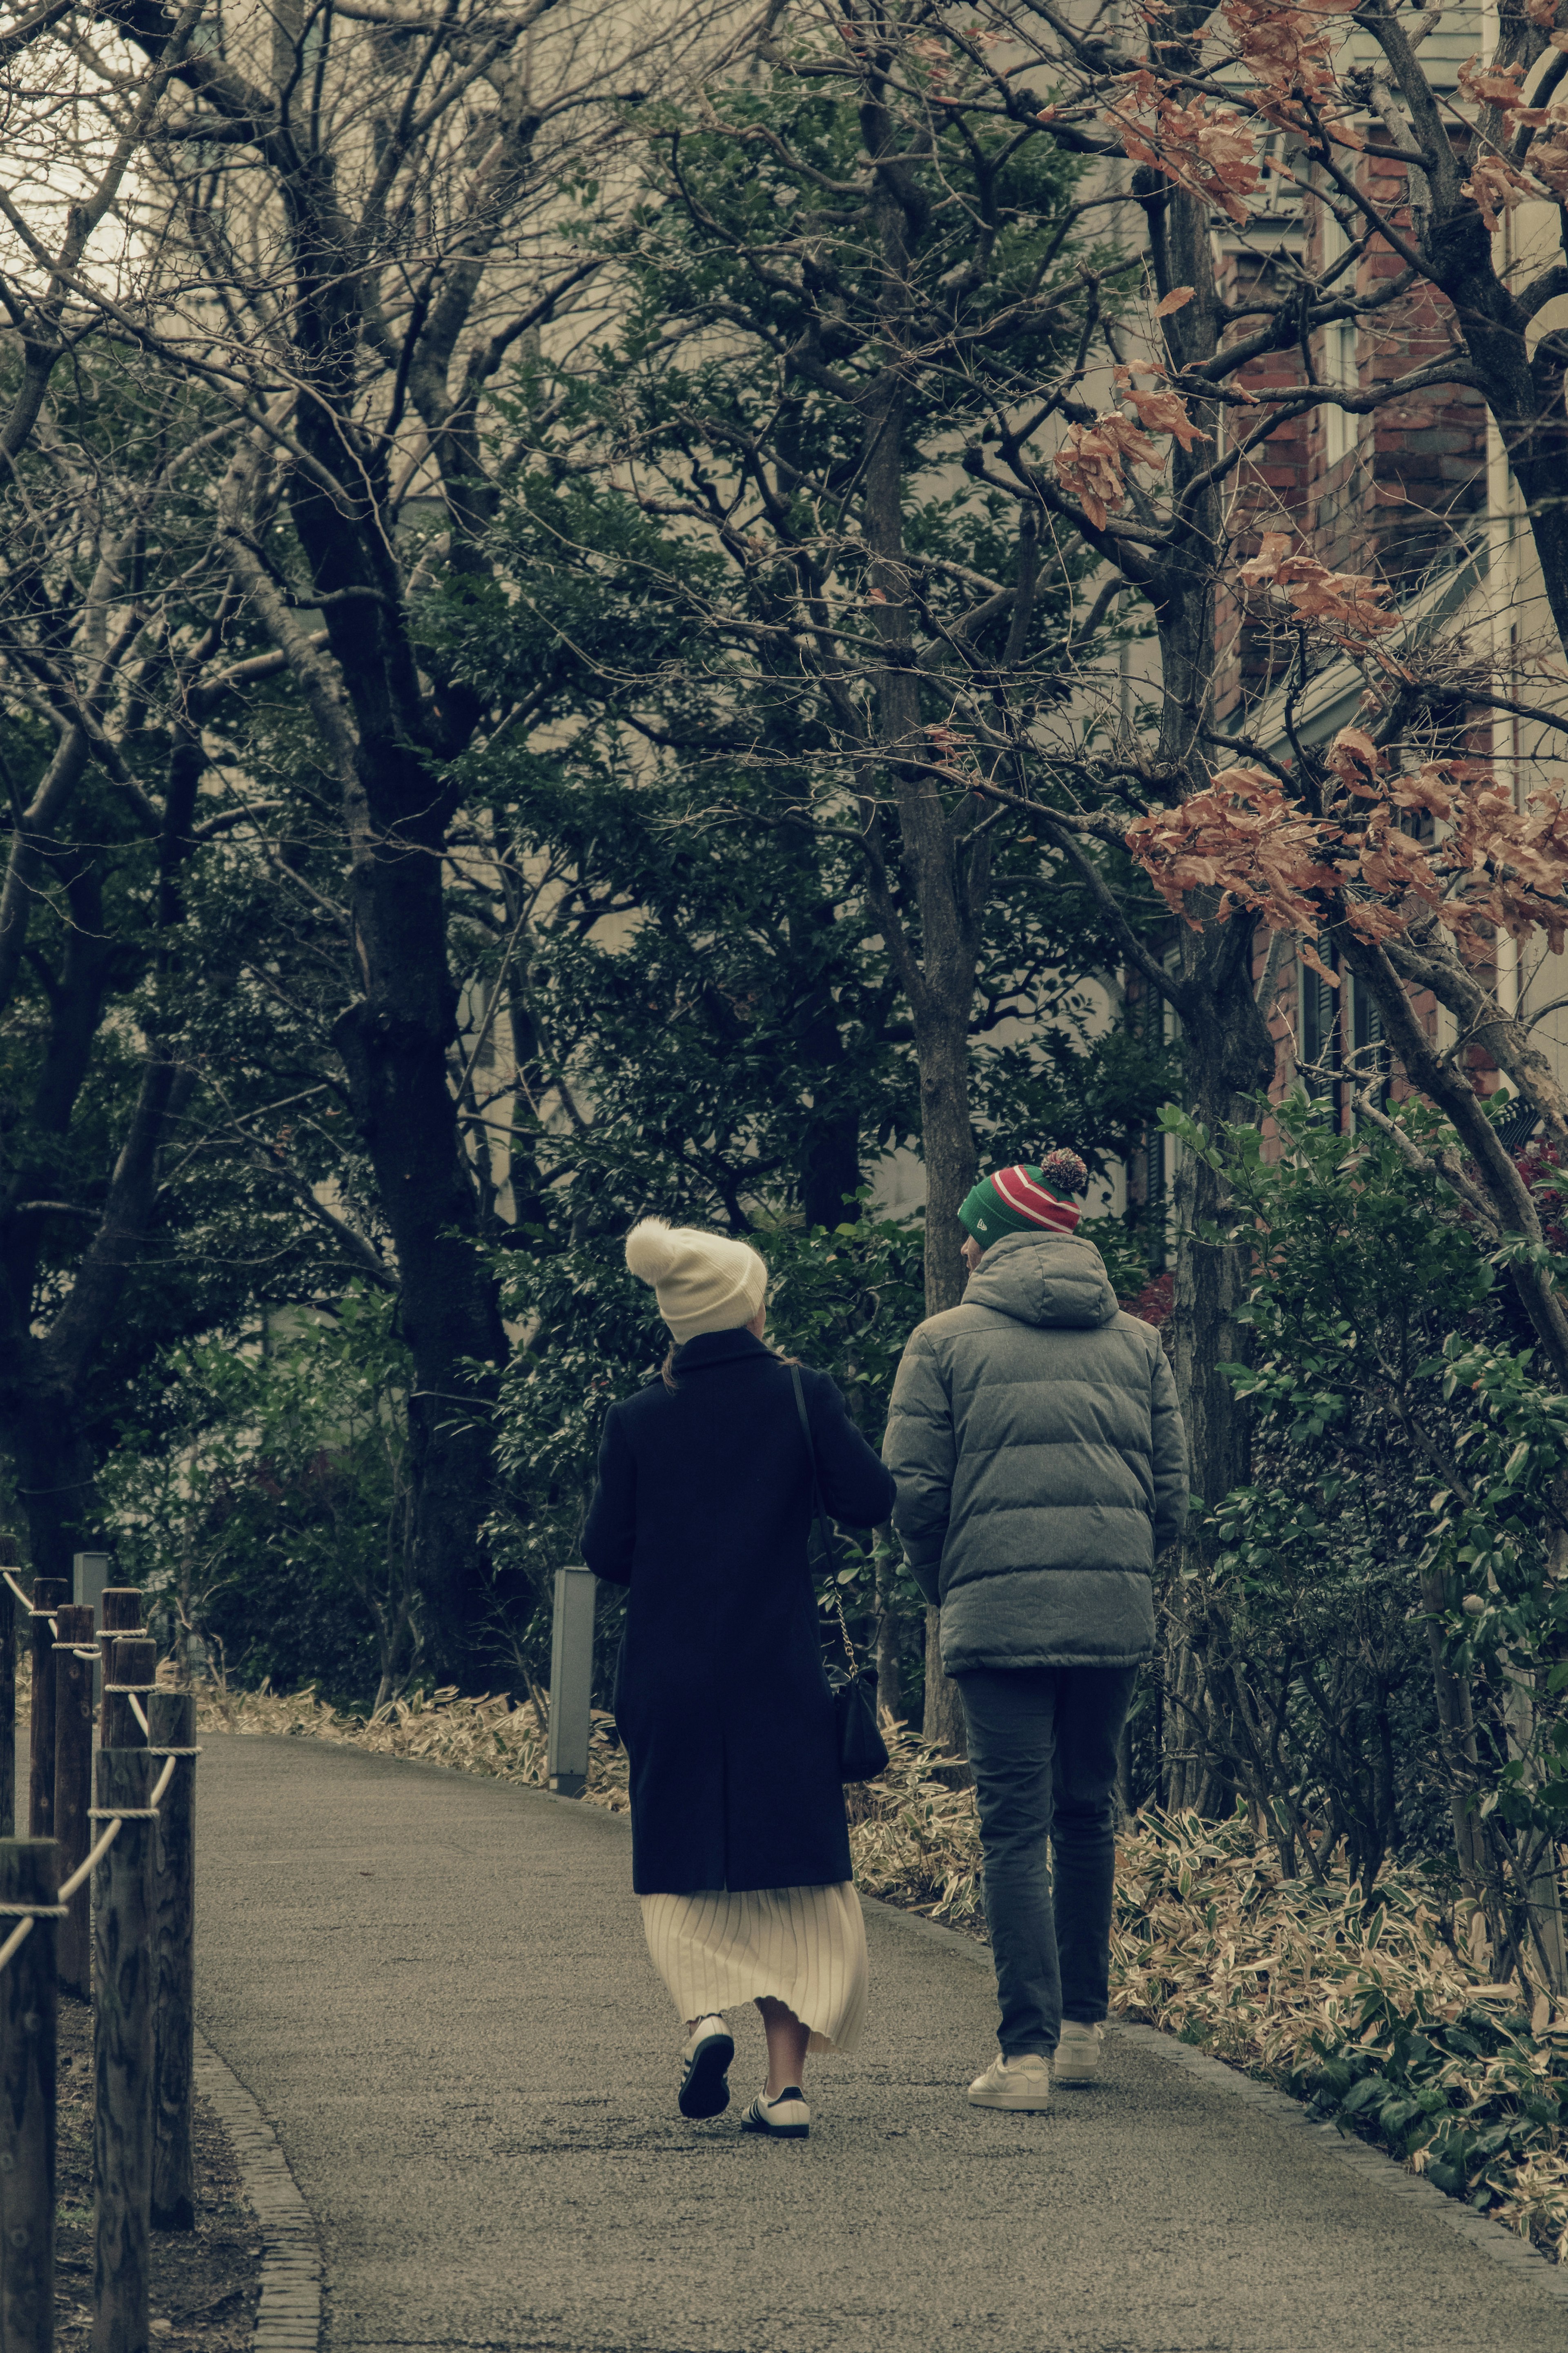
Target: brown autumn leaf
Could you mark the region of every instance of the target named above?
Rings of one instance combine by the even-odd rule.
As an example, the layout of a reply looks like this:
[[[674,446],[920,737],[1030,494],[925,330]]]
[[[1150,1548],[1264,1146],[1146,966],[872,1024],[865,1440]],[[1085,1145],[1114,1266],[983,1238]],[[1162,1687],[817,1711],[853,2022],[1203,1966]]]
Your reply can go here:
[[[1539,199],[1541,189],[1502,156],[1482,155],[1472,167],[1470,177],[1462,184],[1461,193],[1472,198],[1480,210],[1486,230],[1495,234],[1509,213],[1532,197]]]
[[[1172,435],[1185,451],[1199,441],[1207,441],[1211,437],[1194,424],[1181,396],[1170,391],[1142,392],[1129,385],[1124,396],[1136,409],[1140,422],[1147,430]]]
[[[1280,5],[1278,0],[1226,0],[1221,14],[1241,59],[1258,83],[1258,109],[1265,120],[1287,129],[1309,127],[1302,101],[1310,100],[1321,111],[1334,96],[1333,57],[1345,34],[1324,21],[1335,15],[1352,14],[1358,0],[1315,0],[1311,9]]]
[[[1473,56],[1459,66],[1458,78],[1461,94],[1478,105],[1507,108],[1518,101],[1524,68],[1517,63],[1500,70],[1483,66],[1479,56]]]
[[[1247,586],[1258,586],[1272,580],[1279,564],[1291,547],[1293,533],[1287,532],[1265,532],[1262,535],[1258,554],[1239,566],[1239,576]]]
[[[1429,762],[1410,776],[1379,780],[1377,749],[1363,731],[1349,727],[1334,738],[1327,763],[1364,807],[1348,819],[1343,808],[1320,818],[1264,772],[1237,765],[1175,808],[1151,808],[1127,829],[1126,844],[1173,912],[1192,924],[1198,920],[1186,902],[1197,889],[1220,892],[1216,921],[1240,908],[1276,929],[1293,929],[1312,968],[1325,909],[1318,892],[1335,892],[1338,914],[1363,939],[1396,937],[1421,907],[1435,912],[1468,960],[1479,967],[1495,955],[1495,931],[1503,929],[1521,944],[1543,933],[1549,944],[1568,933],[1568,786],[1558,779],[1518,810],[1511,787],[1481,761]],[[1405,829],[1401,813],[1415,807],[1446,818],[1452,828],[1440,841],[1426,842]]]
[[[1190,286],[1183,286],[1173,289],[1155,307],[1154,316],[1165,317],[1181,310],[1194,299],[1194,290]]]
[[[1352,726],[1341,730],[1331,741],[1326,755],[1327,765],[1342,782],[1353,788],[1374,775],[1382,761],[1377,748],[1364,731]]]
[[[1118,78],[1121,90],[1106,112],[1130,159],[1151,166],[1207,202],[1219,205],[1238,225],[1247,218],[1247,198],[1263,184],[1258,150],[1259,128],[1234,109],[1199,99],[1185,108],[1178,106],[1147,68]]]

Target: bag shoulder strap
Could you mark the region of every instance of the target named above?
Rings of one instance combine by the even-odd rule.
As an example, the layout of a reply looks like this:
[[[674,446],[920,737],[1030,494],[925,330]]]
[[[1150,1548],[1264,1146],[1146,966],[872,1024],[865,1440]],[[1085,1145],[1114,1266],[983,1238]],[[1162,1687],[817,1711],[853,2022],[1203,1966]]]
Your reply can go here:
[[[831,1590],[844,1647],[852,1672],[858,1672],[858,1663],[845,1616],[835,1569],[836,1551],[831,1530],[820,1494],[815,1450],[798,1365],[790,1364],[789,1370],[797,1412],[805,1439],[812,1477],[812,1497],[821,1546],[833,1580]]]

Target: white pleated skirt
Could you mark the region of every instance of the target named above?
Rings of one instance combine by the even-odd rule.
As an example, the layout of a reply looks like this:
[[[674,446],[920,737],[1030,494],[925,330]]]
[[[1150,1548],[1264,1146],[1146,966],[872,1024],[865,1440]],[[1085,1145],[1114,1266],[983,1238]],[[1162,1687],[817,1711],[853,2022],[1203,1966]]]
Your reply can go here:
[[[640,1898],[647,1947],[684,2022],[762,1997],[773,1996],[810,2029],[811,2052],[851,2052],[858,2042],[867,2007],[868,1970],[864,1918],[852,1881],[834,1884],[755,1891],[649,1894]]]

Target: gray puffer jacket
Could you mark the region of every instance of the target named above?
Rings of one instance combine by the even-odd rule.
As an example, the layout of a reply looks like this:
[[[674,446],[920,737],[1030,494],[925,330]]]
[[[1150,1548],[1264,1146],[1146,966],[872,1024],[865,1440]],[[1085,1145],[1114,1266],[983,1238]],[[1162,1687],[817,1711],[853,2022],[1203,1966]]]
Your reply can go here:
[[[1080,1236],[1009,1234],[989,1248],[960,1305],[921,1324],[909,1341],[896,1377],[883,1456],[898,1484],[894,1520],[913,1576],[942,1610],[942,1652],[950,1674],[975,1667],[1131,1666],[1150,1654],[1154,1634],[1151,1577],[1155,1554],[1179,1533],[1187,1509],[1187,1452],[1173,1377],[1154,1330],[1119,1310],[1099,1251]]]

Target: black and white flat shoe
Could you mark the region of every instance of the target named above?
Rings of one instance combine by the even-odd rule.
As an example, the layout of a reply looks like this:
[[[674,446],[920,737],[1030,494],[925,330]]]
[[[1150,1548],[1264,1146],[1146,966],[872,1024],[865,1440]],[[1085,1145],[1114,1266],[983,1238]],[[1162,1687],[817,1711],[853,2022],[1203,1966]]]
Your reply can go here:
[[[713,2015],[700,2021],[681,2054],[687,2066],[679,2095],[679,2113],[689,2119],[700,2119],[722,2114],[731,2102],[726,2073],[734,2054],[734,2041],[721,2016]]]
[[[777,2138],[804,2139],[809,2137],[810,2111],[798,2086],[790,2086],[783,2090],[776,2099],[771,2101],[763,2094],[758,2094],[741,2118],[741,2130],[758,2133]]]

